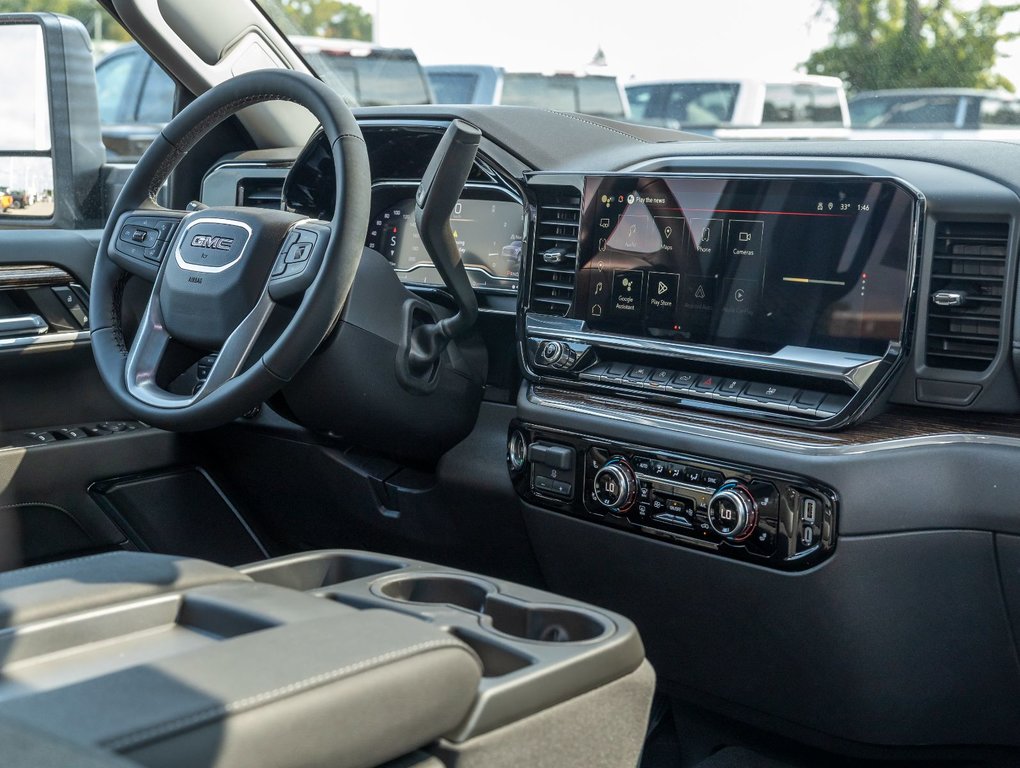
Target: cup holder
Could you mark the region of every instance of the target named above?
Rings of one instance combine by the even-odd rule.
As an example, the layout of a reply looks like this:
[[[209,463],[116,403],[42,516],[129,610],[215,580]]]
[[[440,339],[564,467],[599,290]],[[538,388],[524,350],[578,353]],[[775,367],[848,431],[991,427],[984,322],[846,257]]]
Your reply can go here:
[[[584,642],[604,636],[611,628],[607,621],[592,613],[565,606],[523,603],[499,594],[495,586],[486,582],[458,576],[430,575],[391,579],[377,586],[378,593],[390,599],[405,602],[454,606],[480,615],[494,631],[519,639],[552,643]]]
[[[405,563],[372,555],[337,551],[322,551],[291,557],[286,557],[254,564],[241,570],[257,582],[303,591],[313,590],[405,568]]]
[[[453,605],[477,613],[482,613],[487,599],[494,587],[490,585],[460,577],[438,576],[427,576],[392,580],[383,584],[379,589],[382,594],[391,599],[409,602]]]
[[[562,643],[569,642],[581,642],[595,639],[605,634],[608,628],[605,623],[594,616],[574,609],[556,606],[530,606],[508,601],[498,596],[494,596],[487,600],[484,612],[491,620],[492,627],[502,633],[527,640]]]

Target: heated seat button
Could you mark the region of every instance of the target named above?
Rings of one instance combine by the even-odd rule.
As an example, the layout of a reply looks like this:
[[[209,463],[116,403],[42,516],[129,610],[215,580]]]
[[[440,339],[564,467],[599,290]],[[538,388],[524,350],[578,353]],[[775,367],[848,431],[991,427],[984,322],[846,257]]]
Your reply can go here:
[[[683,481],[686,483],[696,485],[705,485],[704,470],[696,467],[689,467],[691,466],[685,468],[683,475]]]

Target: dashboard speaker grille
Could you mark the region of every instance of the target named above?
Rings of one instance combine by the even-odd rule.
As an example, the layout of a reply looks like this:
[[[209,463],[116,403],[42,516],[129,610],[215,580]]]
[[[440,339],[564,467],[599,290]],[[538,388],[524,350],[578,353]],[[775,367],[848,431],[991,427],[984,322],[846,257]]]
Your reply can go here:
[[[937,226],[930,294],[927,300],[928,313],[927,318],[926,361],[929,366],[977,372],[987,370],[1000,348],[1004,287],[1009,231],[1007,223],[971,223],[942,222]]]
[[[536,236],[532,276],[530,309],[537,313],[561,316],[568,314],[573,302],[575,286],[581,198],[577,190],[570,187],[540,188],[537,213]]]
[[[261,177],[244,178],[239,181],[237,186],[236,205],[241,206],[278,210],[282,209],[283,178]]]

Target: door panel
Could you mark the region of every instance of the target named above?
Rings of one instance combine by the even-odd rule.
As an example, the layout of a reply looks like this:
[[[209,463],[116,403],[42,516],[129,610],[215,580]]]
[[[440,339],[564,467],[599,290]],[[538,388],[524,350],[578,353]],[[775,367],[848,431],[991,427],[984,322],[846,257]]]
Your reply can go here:
[[[98,375],[89,344],[87,290],[101,233],[97,231],[19,230],[0,231],[0,569],[117,546],[125,538],[88,496],[87,489],[96,480],[154,469],[180,460],[175,436],[149,429],[89,436],[82,427],[123,421],[127,415],[113,401]]]

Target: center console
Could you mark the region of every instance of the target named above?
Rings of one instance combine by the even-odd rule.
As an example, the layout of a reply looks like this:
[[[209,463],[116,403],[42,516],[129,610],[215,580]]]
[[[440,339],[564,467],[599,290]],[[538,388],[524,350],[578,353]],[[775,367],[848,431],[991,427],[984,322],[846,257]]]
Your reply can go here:
[[[555,392],[572,399],[569,408],[598,422],[608,409],[642,413],[645,425],[660,424],[663,411],[701,411],[712,417],[748,419],[817,430],[835,430],[857,422],[883,400],[910,347],[923,195],[896,178],[879,176],[701,173],[571,175],[535,173],[527,181],[536,201],[533,257],[526,271],[519,317],[520,357],[532,392]],[[770,468],[744,465],[530,423],[514,423],[508,439],[508,466],[518,493],[529,503],[593,523],[785,571],[816,565],[835,549],[839,501],[837,491],[811,479]]]
[[[257,562],[235,570],[201,561],[148,553],[115,552],[0,573],[0,669],[0,720],[149,766],[331,765],[364,768],[377,766],[636,765],[645,736],[654,682],[636,627],[621,615],[521,585],[419,561],[348,550],[322,550]],[[612,723],[613,727],[592,734],[591,722]]]
[[[524,368],[532,381],[818,428],[839,428],[861,417],[901,362],[909,337],[922,197],[902,182],[886,177],[688,174],[579,176],[535,173],[528,181],[538,198],[534,254],[524,294],[520,333]]]

